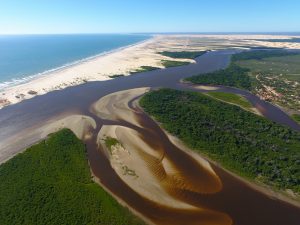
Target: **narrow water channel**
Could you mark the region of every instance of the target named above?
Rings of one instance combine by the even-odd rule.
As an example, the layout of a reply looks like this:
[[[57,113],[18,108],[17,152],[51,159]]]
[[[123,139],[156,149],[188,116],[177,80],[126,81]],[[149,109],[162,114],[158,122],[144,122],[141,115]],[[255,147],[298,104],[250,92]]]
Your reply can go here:
[[[300,209],[292,205],[279,200],[273,199],[267,195],[254,189],[244,182],[230,174],[218,166],[211,164],[213,169],[221,181],[221,188],[213,186],[218,184],[215,184],[210,180],[209,175],[204,168],[199,165],[194,158],[172,143],[155,121],[129,101],[128,105],[132,110],[138,120],[141,127],[124,120],[111,121],[109,120],[103,120],[92,113],[85,112],[96,120],[98,126],[94,133],[93,138],[87,142],[89,161],[94,174],[99,178],[102,184],[131,207],[156,224],[200,224],[207,225],[211,224],[218,225],[226,224],[243,225],[298,225],[300,220]],[[161,152],[162,157],[169,159],[184,178],[179,185],[174,183],[169,186],[164,185],[164,177],[158,177],[157,182],[166,188],[166,192],[173,198],[196,207],[194,210],[178,209],[170,207],[166,207],[156,202],[150,200],[139,194],[122,180],[112,167],[102,148],[97,145],[97,135],[103,125],[118,125],[134,129],[142,137],[143,141],[156,150]],[[216,190],[209,193],[202,192],[205,190]]]

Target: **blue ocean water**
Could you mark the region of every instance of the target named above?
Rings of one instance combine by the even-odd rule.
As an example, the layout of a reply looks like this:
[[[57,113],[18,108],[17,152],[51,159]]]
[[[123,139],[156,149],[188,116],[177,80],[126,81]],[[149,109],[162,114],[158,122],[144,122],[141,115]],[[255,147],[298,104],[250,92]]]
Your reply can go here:
[[[143,41],[151,37],[148,35],[134,35],[112,34],[85,34],[77,35],[10,35],[0,36],[0,89],[20,83],[51,70],[63,67],[87,58],[108,52]]]

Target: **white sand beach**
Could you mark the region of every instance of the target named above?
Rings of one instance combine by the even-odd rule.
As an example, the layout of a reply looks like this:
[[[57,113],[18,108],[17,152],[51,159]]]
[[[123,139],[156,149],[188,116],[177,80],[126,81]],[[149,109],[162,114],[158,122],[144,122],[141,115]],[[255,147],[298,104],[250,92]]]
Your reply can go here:
[[[23,84],[6,88],[0,90],[0,108],[12,104],[31,98],[37,95],[42,95],[49,92],[66,88],[66,87],[79,85],[91,81],[101,81],[111,79],[113,75],[122,75],[126,76],[144,66],[149,66],[163,68],[162,60],[184,61],[193,62],[195,60],[187,59],[176,59],[167,57],[158,53],[162,51],[191,51],[214,50],[228,48],[242,48],[247,49],[247,47],[254,46],[274,47],[292,49],[300,49],[300,43],[286,42],[269,42],[264,40],[271,39],[285,39],[294,38],[291,36],[258,35],[157,35],[141,43],[123,48],[105,55],[98,56],[71,66],[55,71],[39,76],[34,79]]]
[[[19,102],[25,99],[31,98],[37,95],[41,95],[55,90],[59,90],[67,87],[82,84],[89,81],[99,81],[111,79],[110,76],[115,75],[128,75],[143,66],[150,66],[162,68],[161,61],[171,59],[156,53],[160,49],[157,48],[161,38],[159,37],[155,37],[139,44],[133,45],[108,54],[93,58],[89,60],[43,75],[23,84],[0,90],[0,107]],[[176,60],[179,61],[188,61],[193,62],[193,60]]]

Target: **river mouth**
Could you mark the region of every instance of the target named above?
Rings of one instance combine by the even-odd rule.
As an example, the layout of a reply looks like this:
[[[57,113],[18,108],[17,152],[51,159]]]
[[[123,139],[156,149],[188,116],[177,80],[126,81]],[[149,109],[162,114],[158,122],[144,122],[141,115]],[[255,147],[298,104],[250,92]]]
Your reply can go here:
[[[123,202],[148,220],[155,224],[225,224],[256,225],[276,224],[297,225],[300,219],[300,209],[296,207],[276,199],[272,199],[267,195],[254,189],[246,183],[238,179],[219,167],[182,149],[172,138],[163,131],[157,123],[140,109],[137,103],[138,97],[149,89],[134,89],[111,94],[101,99],[92,105],[88,114],[97,122],[97,129],[92,131],[93,137],[87,141],[88,157],[93,173],[99,180],[102,185]],[[104,137],[112,137],[117,139],[121,144],[110,152],[105,145]],[[124,173],[124,168],[135,172],[130,175]]]
[[[195,160],[173,144],[163,135],[152,136],[148,133],[163,134],[163,132],[157,124],[143,112],[139,112],[132,103],[133,101],[125,102],[129,109],[134,111],[139,118],[140,127],[119,119],[117,121],[113,120],[103,119],[90,111],[90,107],[102,97],[119,91],[143,87],[166,87],[184,90],[191,90],[191,88],[178,83],[180,79],[193,75],[206,72],[225,67],[229,62],[231,52],[210,52],[197,59],[198,63],[186,66],[150,72],[104,82],[96,82],[47,94],[0,110],[0,144],[4,144],[8,137],[12,137],[14,142],[6,142],[10,147],[20,151],[40,138],[40,134],[36,130],[52,119],[56,120],[61,114],[65,115],[81,114],[92,118],[96,123],[95,129],[91,127],[87,130],[91,137],[85,141],[87,146],[88,158],[94,175],[99,179],[101,184],[117,198],[151,222],[158,224],[201,224],[201,220],[208,224],[270,225],[290,225],[299,224],[300,218],[300,209],[284,202],[271,198],[267,195],[257,191],[217,166],[210,164],[211,168],[221,181],[221,189],[216,188],[213,193],[204,194],[193,188],[167,193],[178,201],[193,206],[196,210],[171,207],[153,201],[138,193],[124,181],[120,177],[111,164],[106,152],[97,143],[98,134],[103,126],[120,125],[134,129],[140,132],[146,131],[144,141],[154,147],[159,143],[177,165],[181,165],[181,169],[190,173],[195,177],[199,177],[199,167],[190,172],[189,163]],[[282,124],[286,119],[286,115],[279,112],[276,107],[267,105],[258,99],[258,103],[265,112],[265,116]],[[205,209],[209,214],[199,214],[199,209]],[[183,156],[188,163],[180,163]],[[21,138],[20,145],[16,145]],[[26,139],[27,135],[31,138]]]

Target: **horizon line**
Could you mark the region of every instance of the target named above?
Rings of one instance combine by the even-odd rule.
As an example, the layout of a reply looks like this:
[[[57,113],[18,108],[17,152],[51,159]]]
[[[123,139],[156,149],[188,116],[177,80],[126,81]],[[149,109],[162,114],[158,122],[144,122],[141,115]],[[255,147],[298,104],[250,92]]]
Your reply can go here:
[[[79,33],[81,32],[67,33],[0,33],[0,36],[25,35],[93,35],[104,34],[102,35],[109,34],[113,34],[117,35],[118,34],[122,35],[127,34],[139,34],[137,35],[146,34],[150,35],[161,34],[299,34],[300,36],[300,31],[204,31],[202,32],[85,32]]]

